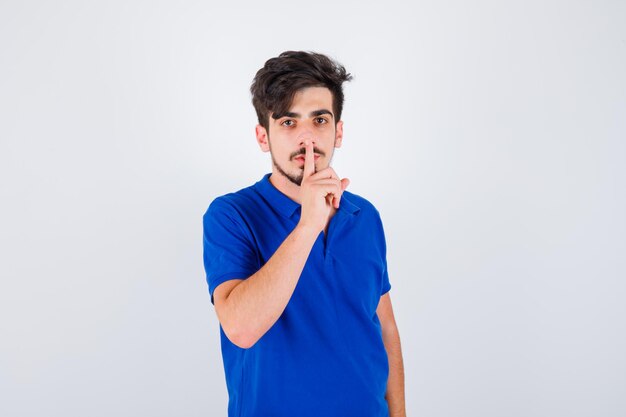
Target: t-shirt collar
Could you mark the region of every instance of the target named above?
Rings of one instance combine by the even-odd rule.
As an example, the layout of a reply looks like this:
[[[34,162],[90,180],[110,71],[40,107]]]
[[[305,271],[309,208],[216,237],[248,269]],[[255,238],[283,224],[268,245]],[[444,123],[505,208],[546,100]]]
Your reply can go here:
[[[291,199],[276,188],[269,180],[271,173],[266,173],[254,186],[267,202],[282,215],[288,218],[292,217],[295,212],[301,205]],[[360,211],[360,207],[356,205],[347,197],[345,191],[341,197],[339,210],[343,211],[347,214],[354,215]]]

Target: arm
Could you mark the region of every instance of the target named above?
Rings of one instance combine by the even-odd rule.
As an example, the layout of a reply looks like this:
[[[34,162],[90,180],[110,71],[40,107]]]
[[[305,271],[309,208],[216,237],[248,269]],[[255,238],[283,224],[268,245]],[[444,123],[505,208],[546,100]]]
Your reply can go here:
[[[243,348],[248,348],[254,345],[259,338],[268,331],[278,319],[284,310],[295,288],[310,252],[319,233],[314,229],[299,224],[285,240],[264,266],[246,280],[229,280],[218,286],[214,291],[215,307],[218,318],[226,335],[235,344]]]
[[[216,312],[223,329],[231,342],[243,348],[250,348],[270,329],[279,318],[289,302],[313,246],[318,236],[328,222],[333,206],[338,209],[341,195],[349,183],[348,179],[340,180],[331,167],[315,172],[313,143],[307,140],[302,183],[300,189],[301,209],[301,217],[298,224],[267,262],[255,273],[245,280],[228,280],[214,289],[214,296]]]
[[[404,383],[404,370],[399,333],[395,321],[389,291],[381,297],[376,313],[381,323],[383,340],[387,353],[389,361],[389,374],[386,395],[390,417],[406,417]]]

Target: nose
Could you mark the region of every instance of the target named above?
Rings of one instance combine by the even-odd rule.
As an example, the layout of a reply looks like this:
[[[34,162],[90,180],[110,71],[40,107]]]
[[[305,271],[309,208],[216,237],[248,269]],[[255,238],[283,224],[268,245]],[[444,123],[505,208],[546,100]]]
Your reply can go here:
[[[308,140],[312,143],[315,148],[316,143],[316,139],[313,134],[309,131],[303,131],[298,137],[299,147],[300,145],[303,149],[305,146],[305,141]]]

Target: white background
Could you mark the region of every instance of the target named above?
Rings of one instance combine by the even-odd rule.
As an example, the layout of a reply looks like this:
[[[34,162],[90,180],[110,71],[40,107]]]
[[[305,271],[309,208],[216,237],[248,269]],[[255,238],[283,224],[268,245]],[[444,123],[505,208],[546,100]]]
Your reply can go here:
[[[254,75],[266,60],[285,50],[315,50],[337,58],[356,78],[345,86],[345,145],[335,153],[334,166],[340,176],[351,178],[350,191],[367,197],[380,210],[387,235],[391,292],[404,350],[408,415],[413,416],[569,416],[624,416],[626,412],[626,221],[626,133],[626,3],[622,1],[338,2],[258,2],[140,1],[0,1],[0,416],[226,416],[227,397],[216,316],[210,303],[202,262],[202,216],[213,197],[253,184],[271,169],[269,155],[260,151],[254,137],[255,116],[248,89]]]

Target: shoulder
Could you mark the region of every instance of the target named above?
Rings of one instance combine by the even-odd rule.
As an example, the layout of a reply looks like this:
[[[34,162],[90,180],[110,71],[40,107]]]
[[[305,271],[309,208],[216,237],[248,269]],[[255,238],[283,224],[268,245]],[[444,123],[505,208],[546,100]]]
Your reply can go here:
[[[247,240],[252,240],[252,233],[250,229],[250,210],[255,210],[251,207],[255,204],[255,193],[252,185],[237,191],[218,196],[213,199],[204,213],[202,219],[204,231],[205,235],[211,235],[218,236],[222,239],[229,237],[245,238]]]
[[[254,184],[239,190],[215,197],[210,203],[202,218],[203,226],[206,233],[216,233],[220,235],[227,234],[236,234],[251,239],[252,235],[250,228],[251,220],[254,216],[253,212],[258,204],[258,195],[254,190]]]
[[[242,217],[245,208],[256,202],[256,194],[252,185],[236,191],[215,197],[210,203],[204,214],[204,217],[223,214],[230,215],[236,217]]]

